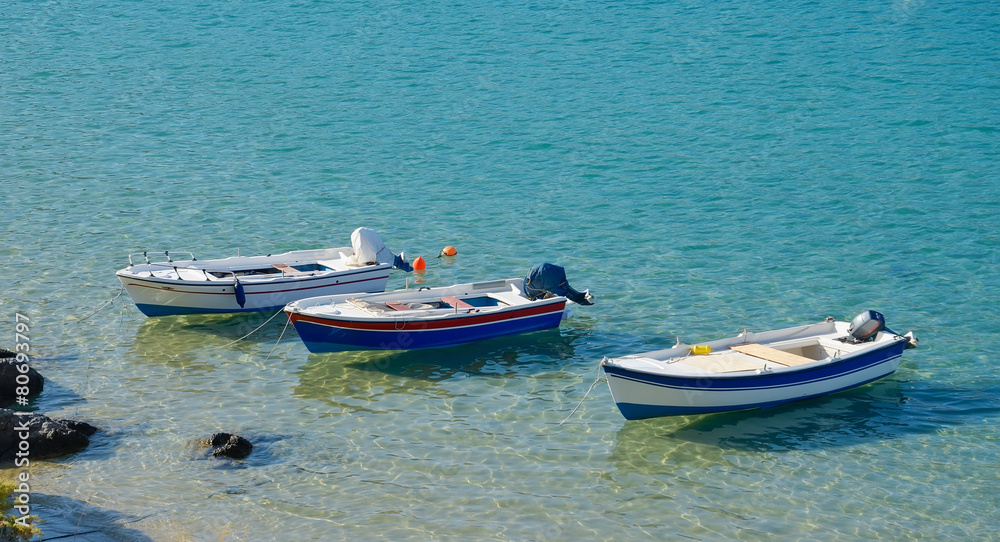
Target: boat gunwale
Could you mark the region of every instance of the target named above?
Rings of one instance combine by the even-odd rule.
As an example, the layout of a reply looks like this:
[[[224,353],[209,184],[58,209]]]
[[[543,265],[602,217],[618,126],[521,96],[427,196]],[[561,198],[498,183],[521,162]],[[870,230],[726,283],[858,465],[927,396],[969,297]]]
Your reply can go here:
[[[884,363],[898,356],[887,356],[850,371],[837,371],[833,369],[856,360],[897,346],[901,342],[906,342],[906,337],[895,335],[876,348],[859,350],[846,356],[817,361],[823,363],[811,363],[789,367],[782,367],[765,371],[750,370],[726,373],[681,374],[656,372],[614,364],[612,358],[605,358],[600,365],[606,372],[609,367],[613,376],[659,386],[685,388],[689,389],[693,386],[680,385],[672,386],[666,381],[673,380],[681,382],[696,382],[693,388],[720,391],[731,391],[732,388],[715,389],[710,387],[710,382],[753,381],[760,381],[791,376],[799,376],[806,373],[823,371],[835,375],[845,375]],[[781,385],[786,386],[802,385],[810,380],[803,379],[789,382]],[[655,378],[645,379],[627,377],[631,373]],[[709,385],[697,385],[701,383]]]
[[[202,260],[195,259],[183,260],[150,261],[146,262],[130,263],[129,267],[147,265],[160,265],[171,267],[180,264],[212,264],[239,261],[270,260],[268,259],[285,260],[291,257],[301,258],[305,262],[314,262],[319,260],[344,259],[354,255],[354,249],[350,247],[329,247],[324,248],[292,250],[280,253],[262,254],[247,256],[240,255]],[[188,251],[174,251],[180,253],[194,255]],[[128,255],[142,254],[145,252],[134,252]],[[330,254],[336,257],[321,257],[326,254]],[[163,251],[151,251],[158,254]]]
[[[519,278],[509,278],[497,280],[456,284],[447,286],[412,288],[370,293],[346,294],[338,294],[310,297],[297,300],[288,304],[286,312],[301,312],[312,307],[321,306],[328,306],[332,303],[348,303],[353,298],[361,298],[358,300],[379,302],[392,301],[421,302],[427,300],[439,300],[443,297],[450,296],[470,298],[470,297],[511,292],[511,286],[516,287],[520,290],[523,279]],[[525,303],[511,306],[521,306],[543,300],[531,300],[520,294]]]
[[[837,366],[849,362],[858,357],[875,353],[895,346],[899,343],[907,341],[906,337],[889,331],[883,331],[871,346],[864,346],[842,356],[821,359],[795,366],[785,366],[773,362],[766,370],[754,369],[725,372],[713,372],[706,370],[697,373],[687,374],[664,371],[672,364],[670,360],[682,364],[683,357],[660,359],[654,358],[645,354],[667,351],[662,350],[641,354],[629,355],[603,359],[599,365],[603,368],[609,366],[621,372],[629,372],[669,379],[698,380],[724,380],[761,378],[805,372]],[[638,360],[643,358],[662,363],[665,367],[661,369],[648,369],[624,365],[615,361],[629,359]],[[793,337],[786,340],[795,340],[832,338],[832,334],[825,333],[808,336]],[[881,336],[883,332],[890,336],[886,338]],[[782,341],[772,341],[771,344]],[[745,343],[733,343],[736,345]]]
[[[301,275],[273,274],[249,275],[239,277],[239,281],[245,286],[256,285],[277,285],[285,283],[299,283],[337,277],[345,277],[377,270],[391,270],[391,264],[385,263],[379,263],[355,269],[319,271]],[[152,276],[140,276],[126,268],[116,272],[116,276],[130,280],[174,286],[180,285],[196,287],[201,286],[207,287],[230,286],[234,285],[236,281],[234,277],[200,280],[191,280],[179,278],[168,278]],[[187,270],[212,272],[212,269],[191,268],[183,267]]]

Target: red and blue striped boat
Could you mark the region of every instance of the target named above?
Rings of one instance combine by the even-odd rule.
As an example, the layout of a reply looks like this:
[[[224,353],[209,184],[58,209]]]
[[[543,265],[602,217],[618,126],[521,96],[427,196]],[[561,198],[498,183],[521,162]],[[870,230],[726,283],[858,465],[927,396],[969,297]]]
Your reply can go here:
[[[568,313],[567,304],[574,304],[564,296],[548,295],[531,299],[524,291],[524,278],[498,280],[460,284],[446,287],[397,290],[383,293],[360,295],[334,295],[308,298],[290,303],[284,309],[309,351],[313,353],[363,349],[403,350],[453,346],[481,340],[556,328]]]

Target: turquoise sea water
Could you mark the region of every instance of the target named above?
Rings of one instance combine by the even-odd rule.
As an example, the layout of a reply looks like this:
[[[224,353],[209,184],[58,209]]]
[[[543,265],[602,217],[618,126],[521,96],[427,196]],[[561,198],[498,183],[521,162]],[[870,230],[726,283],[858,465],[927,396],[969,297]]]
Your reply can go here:
[[[1000,532],[998,328],[1000,197],[1000,7],[990,1],[776,2],[492,2],[240,1],[178,2],[7,2],[0,6],[0,176],[5,217],[0,255],[0,300],[10,348],[17,312],[30,317],[33,364],[48,380],[33,410],[87,421],[103,429],[84,452],[31,465],[32,491],[42,516],[107,514],[121,536],[157,540],[905,540],[985,540]],[[345,245],[357,226],[375,227],[392,250],[429,259],[425,285],[522,275],[543,260],[566,266],[571,284],[598,297],[558,330],[437,351],[310,355],[279,317],[238,343],[271,315],[145,318],[124,298],[92,315],[121,290],[114,275],[134,250],[191,250],[201,258]],[[836,317],[847,320],[866,308],[882,311],[893,329],[920,337],[893,377],[835,396],[764,411],[624,422],[599,378],[600,358],[688,342]],[[257,447],[245,463],[211,460],[199,442],[218,430],[248,435]],[[420,278],[394,271],[391,289]],[[452,260],[433,258],[447,244],[459,248]]]

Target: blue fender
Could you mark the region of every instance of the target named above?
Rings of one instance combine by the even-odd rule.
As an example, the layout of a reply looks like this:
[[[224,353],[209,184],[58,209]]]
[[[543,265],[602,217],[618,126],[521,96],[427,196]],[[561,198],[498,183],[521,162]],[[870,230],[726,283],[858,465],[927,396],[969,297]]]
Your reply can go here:
[[[233,277],[235,278],[235,287],[234,289],[236,300],[240,307],[243,308],[246,302],[246,296],[244,288],[237,278]]]

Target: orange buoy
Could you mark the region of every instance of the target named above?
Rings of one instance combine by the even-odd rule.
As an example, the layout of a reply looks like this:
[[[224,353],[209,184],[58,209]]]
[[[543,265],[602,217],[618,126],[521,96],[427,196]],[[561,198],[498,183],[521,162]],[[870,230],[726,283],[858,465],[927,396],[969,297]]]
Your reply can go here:
[[[440,256],[453,256],[457,254],[457,250],[452,246],[447,246],[442,249]]]
[[[426,268],[426,264],[425,260],[421,257],[417,257],[413,262],[413,267],[415,271],[424,271]]]

